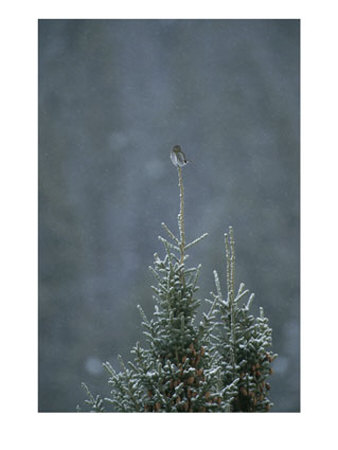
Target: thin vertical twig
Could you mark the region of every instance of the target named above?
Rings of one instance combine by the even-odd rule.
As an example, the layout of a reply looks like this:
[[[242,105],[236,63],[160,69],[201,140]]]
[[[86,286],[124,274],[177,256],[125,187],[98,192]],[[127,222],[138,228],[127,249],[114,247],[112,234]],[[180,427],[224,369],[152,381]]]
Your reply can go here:
[[[180,211],[178,217],[178,223],[180,235],[180,242],[179,246],[180,250],[180,263],[183,264],[184,260],[185,239],[184,220],[184,191],[182,174],[182,170],[180,166],[177,167],[178,173],[180,197]]]
[[[230,338],[231,360],[232,364],[234,375],[236,371],[236,345],[235,322],[235,304],[234,306],[235,298],[234,292],[235,278],[235,244],[233,235],[233,231],[232,227],[229,227],[229,235],[225,234],[226,262],[227,260],[227,274],[228,296],[228,301],[230,312]]]

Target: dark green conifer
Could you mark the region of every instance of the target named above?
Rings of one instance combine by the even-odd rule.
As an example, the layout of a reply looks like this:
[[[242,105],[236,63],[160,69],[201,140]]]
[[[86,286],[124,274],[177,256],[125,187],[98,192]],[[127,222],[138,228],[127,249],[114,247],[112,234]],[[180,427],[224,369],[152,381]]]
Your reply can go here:
[[[217,292],[210,304],[209,313],[204,313],[201,322],[196,324],[196,314],[201,302],[196,296],[200,267],[186,268],[187,250],[204,238],[205,234],[187,244],[185,239],[184,218],[184,193],[181,165],[177,165],[180,199],[180,210],[178,216],[178,237],[162,222],[169,239],[159,236],[165,251],[162,259],[155,253],[153,266],[150,268],[157,282],[152,288],[154,292],[155,310],[150,320],[139,305],[146,341],[143,348],[138,341],[131,352],[134,358],[125,365],[120,356],[121,372],[116,372],[108,361],[104,365],[109,375],[108,383],[111,387],[111,394],[109,398],[94,397],[84,383],[88,398],[87,403],[92,411],[101,412],[108,410],[122,412],[221,412],[244,411],[268,411],[271,405],[267,395],[269,385],[266,380],[271,371],[270,364],[274,357],[267,349],[271,344],[271,331],[261,309],[261,316],[256,318],[248,314],[253,295],[246,304],[242,304],[243,298],[248,292],[241,283],[237,295],[234,295],[234,245],[232,228],[226,238],[227,284],[227,297],[223,299],[218,274],[214,272]]]
[[[217,302],[217,333],[213,334],[215,357],[219,359],[219,363],[222,367],[223,385],[226,386],[235,380],[239,380],[237,384],[238,391],[231,403],[231,412],[246,412],[269,411],[272,405],[267,395],[270,387],[266,380],[272,372],[271,363],[276,356],[269,351],[272,341],[271,335],[272,331],[268,324],[268,319],[264,317],[263,308],[260,308],[260,315],[256,317],[249,313],[254,293],[245,301],[249,293],[244,284],[240,284],[237,294],[235,296],[235,246],[232,227],[229,227],[229,233],[225,235],[227,286],[227,297],[223,298],[217,272],[214,271],[215,282],[217,294],[213,294]]]

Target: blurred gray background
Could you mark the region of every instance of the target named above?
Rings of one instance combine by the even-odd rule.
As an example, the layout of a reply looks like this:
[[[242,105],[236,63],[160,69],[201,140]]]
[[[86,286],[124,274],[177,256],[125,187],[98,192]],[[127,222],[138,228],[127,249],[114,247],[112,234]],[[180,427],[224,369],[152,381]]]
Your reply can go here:
[[[299,20],[39,20],[39,411],[73,411],[86,397],[79,384],[84,380],[95,393],[108,394],[107,377],[100,362],[108,360],[117,368],[117,353],[128,359],[130,347],[141,337],[140,317],[136,306],[139,302],[150,315],[154,309],[150,285],[155,282],[148,268],[155,252],[163,253],[159,237],[162,220],[176,232],[179,203],[176,170],[168,158],[172,145],[179,144],[193,162],[184,168],[186,233],[188,241],[208,231],[209,237],[190,250],[190,265],[202,264],[199,297],[203,299],[214,289],[212,270],[217,269],[225,287],[225,265],[223,235],[229,225],[234,226],[237,254],[237,283],[242,281],[256,294],[254,313],[262,305],[273,329],[273,350],[279,354],[271,381],[271,398],[276,412],[299,411],[299,148]]]

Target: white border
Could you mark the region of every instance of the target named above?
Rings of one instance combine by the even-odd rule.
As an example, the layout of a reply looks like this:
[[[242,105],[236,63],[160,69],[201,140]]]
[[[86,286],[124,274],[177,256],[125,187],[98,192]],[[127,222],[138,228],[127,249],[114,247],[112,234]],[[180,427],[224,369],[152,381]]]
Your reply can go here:
[[[337,363],[336,338],[336,319],[337,227],[337,164],[335,158],[337,151],[337,43],[336,20],[333,1],[236,1],[181,2],[172,0],[164,5],[159,2],[131,1],[118,2],[110,1],[80,2],[60,0],[56,2],[18,1],[2,6],[1,52],[2,104],[2,153],[3,159],[1,183],[2,227],[1,231],[3,280],[1,341],[2,345],[2,384],[3,439],[7,449],[31,445],[38,449],[118,447],[129,448],[210,448],[218,446],[256,449],[265,446],[275,449],[296,448],[309,444],[330,448],[335,440],[335,401]],[[210,414],[184,415],[110,414],[104,415],[82,414],[37,414],[37,257],[36,253],[37,237],[37,18],[301,18],[302,46],[302,413],[298,414],[232,415]]]

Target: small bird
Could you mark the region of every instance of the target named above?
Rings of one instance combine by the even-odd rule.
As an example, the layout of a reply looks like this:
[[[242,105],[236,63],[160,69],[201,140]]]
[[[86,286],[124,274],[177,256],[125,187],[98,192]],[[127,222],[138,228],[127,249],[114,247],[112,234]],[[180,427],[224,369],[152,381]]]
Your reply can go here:
[[[175,145],[171,151],[170,156],[172,162],[175,167],[182,167],[188,163],[189,162],[186,158],[185,154],[184,153],[181,149],[181,146],[179,145]]]

